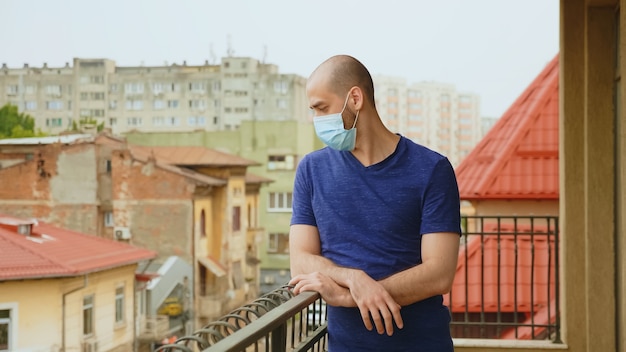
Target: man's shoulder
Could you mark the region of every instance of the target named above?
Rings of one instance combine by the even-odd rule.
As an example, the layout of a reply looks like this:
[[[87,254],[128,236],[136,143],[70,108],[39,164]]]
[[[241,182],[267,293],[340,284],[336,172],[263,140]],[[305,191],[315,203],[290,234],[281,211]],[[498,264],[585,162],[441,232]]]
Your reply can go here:
[[[416,155],[419,162],[430,161],[433,165],[436,164],[442,160],[447,160],[446,156],[430,148],[418,143],[411,140],[405,137],[402,137],[402,143],[404,143],[406,149],[409,155]]]

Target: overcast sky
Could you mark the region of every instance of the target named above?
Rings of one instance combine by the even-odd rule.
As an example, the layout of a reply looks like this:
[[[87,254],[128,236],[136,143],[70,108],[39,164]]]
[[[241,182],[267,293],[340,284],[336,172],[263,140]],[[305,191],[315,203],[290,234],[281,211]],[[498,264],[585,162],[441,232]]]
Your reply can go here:
[[[0,0],[0,11],[3,15],[0,21],[0,62],[13,67],[22,67],[24,63],[40,67],[45,61],[50,66],[61,66],[75,57],[113,59],[119,66],[156,65],[186,62],[190,65],[217,62],[226,55],[229,45],[235,56],[253,57],[278,65],[280,73],[294,73],[307,77],[320,62],[335,54],[351,54],[364,63],[373,74],[403,77],[409,82],[436,81],[454,84],[458,90],[476,93],[482,97],[482,116],[499,117],[553,57],[559,53],[559,2],[555,0],[319,0],[308,1],[288,0],[69,0]]]

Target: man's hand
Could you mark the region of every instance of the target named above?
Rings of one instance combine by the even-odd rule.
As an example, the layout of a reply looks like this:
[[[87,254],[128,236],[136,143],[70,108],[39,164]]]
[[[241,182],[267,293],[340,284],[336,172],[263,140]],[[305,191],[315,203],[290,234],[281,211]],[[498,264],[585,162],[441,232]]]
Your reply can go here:
[[[293,291],[295,295],[305,291],[315,291],[319,293],[328,305],[350,307],[355,307],[356,305],[348,289],[345,287],[339,285],[333,280],[324,274],[317,272],[312,272],[314,273],[296,275],[290,280],[288,284],[294,286]]]
[[[359,309],[366,328],[371,331],[373,327],[372,323],[372,319],[377,331],[380,335],[386,332],[390,337],[393,333],[393,321],[399,329],[403,328],[403,323],[400,311],[401,306],[397,303],[382,285],[361,271],[355,271],[353,277],[350,281],[350,292]]]

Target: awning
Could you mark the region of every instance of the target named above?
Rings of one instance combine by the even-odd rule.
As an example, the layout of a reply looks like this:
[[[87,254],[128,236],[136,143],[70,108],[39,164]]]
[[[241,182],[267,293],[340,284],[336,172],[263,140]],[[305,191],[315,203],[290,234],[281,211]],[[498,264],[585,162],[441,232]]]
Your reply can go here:
[[[150,281],[151,280],[155,278],[160,276],[160,274],[156,273],[148,272],[145,272],[141,273],[135,273],[135,277],[137,281],[144,282]]]
[[[219,262],[212,258],[208,256],[206,257],[199,257],[197,258],[199,263],[208,269],[212,272],[218,277],[221,277],[226,275],[226,268],[223,267]]]

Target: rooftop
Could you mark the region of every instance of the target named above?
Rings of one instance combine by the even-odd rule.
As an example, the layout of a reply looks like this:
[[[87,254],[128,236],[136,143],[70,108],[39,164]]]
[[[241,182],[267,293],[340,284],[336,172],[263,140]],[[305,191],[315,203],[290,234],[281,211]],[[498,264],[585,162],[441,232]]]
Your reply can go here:
[[[0,214],[0,281],[9,280],[33,279],[76,276],[136,263],[156,257],[156,252],[136,247],[125,243],[98,237],[61,228],[35,220],[22,219]],[[18,226],[32,226],[29,231],[18,230]]]
[[[544,69],[510,107],[472,151],[461,163],[456,170],[461,199],[467,200],[488,199],[559,199],[558,125],[558,54]]]

